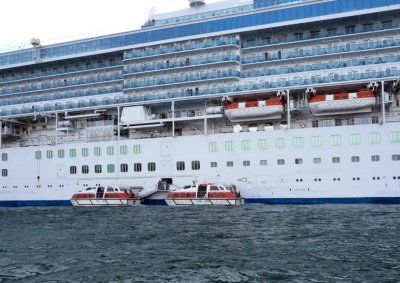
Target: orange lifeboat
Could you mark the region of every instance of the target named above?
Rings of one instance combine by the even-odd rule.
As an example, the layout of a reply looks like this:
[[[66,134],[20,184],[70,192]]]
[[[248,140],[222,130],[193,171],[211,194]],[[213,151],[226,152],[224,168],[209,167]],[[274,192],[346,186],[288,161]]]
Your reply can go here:
[[[228,104],[225,108],[225,115],[230,121],[237,122],[241,121],[262,120],[278,119],[281,118],[284,111],[284,107],[282,101],[278,98],[271,98],[267,100],[254,100],[243,102],[235,102]]]
[[[80,191],[74,194],[70,200],[73,206],[126,206],[139,205],[140,201],[138,195],[134,193],[132,189],[128,188],[123,188],[108,186],[107,188],[100,186],[98,187],[89,187],[84,191]]]
[[[240,193],[238,193],[235,186],[226,186],[218,184],[210,183],[208,184],[200,184],[197,186],[190,186],[170,192],[166,197],[166,201],[167,205],[171,206],[190,205],[211,205],[234,206],[243,204],[243,198],[240,197]]]
[[[375,96],[373,92],[369,90],[362,90],[362,91],[350,93],[343,92],[341,93],[331,94],[317,95],[309,100],[309,107],[312,114],[317,116],[338,114],[361,113],[371,112],[376,102]]]

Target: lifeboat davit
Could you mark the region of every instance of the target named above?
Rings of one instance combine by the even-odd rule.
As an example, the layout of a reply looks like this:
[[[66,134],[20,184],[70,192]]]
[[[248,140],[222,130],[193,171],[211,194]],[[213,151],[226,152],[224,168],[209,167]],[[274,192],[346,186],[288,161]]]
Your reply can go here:
[[[207,205],[230,206],[234,206],[243,204],[244,202],[243,198],[241,198],[239,193],[234,185],[230,186],[226,186],[218,184],[208,183],[210,184],[200,184],[196,186],[190,186],[180,189],[175,190],[171,192],[167,195],[165,200],[167,205],[171,206],[192,205]]]
[[[281,118],[284,111],[284,107],[282,101],[278,98],[271,98],[267,100],[257,100],[242,102],[235,102],[228,104],[225,108],[225,115],[230,121],[237,122],[241,121],[262,120],[278,119]]]
[[[73,206],[130,206],[139,205],[140,201],[138,196],[132,189],[128,188],[122,188],[109,186],[107,187],[98,186],[100,187],[89,187],[84,191],[80,191],[74,194],[70,200]]]
[[[375,96],[373,92],[369,90],[363,90],[358,92],[348,93],[344,92],[342,93],[319,95],[315,96],[309,100],[309,107],[312,114],[317,116],[337,114],[364,113],[371,112],[376,102]]]

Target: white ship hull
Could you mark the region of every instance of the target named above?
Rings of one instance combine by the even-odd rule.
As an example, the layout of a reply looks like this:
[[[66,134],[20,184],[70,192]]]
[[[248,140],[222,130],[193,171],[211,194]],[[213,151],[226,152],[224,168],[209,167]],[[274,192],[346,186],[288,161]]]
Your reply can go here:
[[[20,164],[8,162],[9,179],[1,183],[3,187],[0,191],[0,205],[6,206],[21,205],[70,205],[69,199],[77,190],[100,183],[104,185],[120,185],[141,186],[150,191],[160,178],[172,178],[174,183],[180,186],[190,184],[194,181],[205,182],[235,183],[246,203],[258,202],[269,203],[377,202],[400,203],[400,161],[392,161],[392,156],[399,153],[399,145],[389,141],[391,132],[399,129],[398,122],[384,125],[366,125],[320,128],[310,128],[268,132],[268,139],[270,146],[266,149],[258,149],[256,145],[258,140],[266,137],[264,132],[251,132],[163,138],[143,140],[128,140],[119,142],[132,148],[133,144],[141,143],[143,155],[139,157],[143,163],[155,162],[159,171],[138,173],[132,172],[112,174],[108,173],[79,175],[75,176],[68,173],[69,166],[73,164],[79,168],[83,165],[107,164],[115,161],[116,157],[101,156],[96,160],[79,157],[73,159],[43,159],[39,161],[35,159],[35,147],[6,149],[11,159],[24,160],[26,170],[20,170]],[[239,145],[242,140],[248,140],[254,145],[250,151],[222,151],[215,155],[208,152],[208,142],[213,141],[223,144],[227,139]],[[273,145],[275,138],[284,138],[289,141],[298,136],[304,137],[305,145],[301,148],[294,148],[289,143],[285,149],[274,149]],[[200,171],[189,168],[183,172],[177,171],[175,163],[184,159],[188,164],[193,160],[199,160],[201,165]],[[348,136],[353,133],[360,133],[362,143],[357,146],[347,144]],[[332,146],[328,144],[330,136],[334,134],[340,134],[343,141],[340,146]],[[379,132],[382,138],[381,144],[368,144],[369,134]],[[316,135],[321,136],[324,142],[321,147],[311,147],[309,140]],[[90,143],[90,148],[99,146],[104,148],[117,142]],[[119,155],[120,162],[130,162],[131,157],[127,155]],[[150,204],[165,204],[164,199],[152,199]],[[380,155],[380,162],[371,162],[371,155]],[[60,146],[39,147],[43,151],[60,148]],[[330,161],[335,156],[340,157],[341,163],[335,164]],[[356,155],[361,159],[358,163],[352,163],[351,158]],[[68,148],[77,148],[89,145],[71,144]],[[219,169],[210,167],[210,162],[218,162]],[[313,164],[313,158],[319,158],[323,161],[319,164]],[[283,159],[286,165],[277,165],[277,160]],[[260,160],[267,160],[267,166],[260,166]],[[235,167],[225,167],[228,161],[232,161]],[[294,163],[299,157],[304,163],[300,165]],[[169,153],[162,150],[166,144],[170,149]],[[251,166],[243,166],[243,161],[249,161]]]

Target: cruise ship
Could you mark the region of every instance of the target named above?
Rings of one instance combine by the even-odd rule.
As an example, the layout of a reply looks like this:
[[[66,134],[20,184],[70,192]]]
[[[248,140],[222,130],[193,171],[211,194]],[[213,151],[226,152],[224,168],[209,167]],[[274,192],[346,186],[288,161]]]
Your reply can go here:
[[[47,205],[70,205],[71,196],[78,191],[97,186],[129,186],[143,188],[143,202],[149,204],[165,204],[165,194],[160,193],[160,181],[182,187],[199,183],[235,184],[247,203],[289,204],[318,203],[400,203],[400,0],[228,0],[211,3],[201,0],[182,1],[182,10],[154,15],[139,30],[49,45],[41,44],[40,40],[33,39],[29,48],[0,53],[0,206]]]

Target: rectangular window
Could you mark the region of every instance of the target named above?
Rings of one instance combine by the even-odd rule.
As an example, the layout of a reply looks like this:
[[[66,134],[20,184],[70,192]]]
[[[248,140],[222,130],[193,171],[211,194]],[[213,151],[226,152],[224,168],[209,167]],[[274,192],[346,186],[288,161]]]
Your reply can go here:
[[[225,151],[232,151],[234,150],[234,146],[233,141],[226,141],[225,144]]]
[[[331,135],[330,138],[330,144],[333,146],[339,146],[341,143],[341,137],[338,135]]]
[[[185,162],[183,161],[179,161],[176,163],[176,167],[178,171],[184,171],[185,169]]]
[[[320,136],[312,136],[311,141],[313,147],[320,147],[322,144],[322,137]]]
[[[297,148],[305,147],[304,146],[304,138],[302,137],[294,137],[293,140],[293,146]]]
[[[121,146],[120,147],[120,154],[122,155],[126,155],[128,150],[127,151],[127,146],[125,145]]]
[[[152,162],[149,162],[148,165],[148,170],[149,172],[153,172],[156,171],[156,163]]]
[[[70,174],[77,174],[77,167],[75,166],[70,166]]]
[[[136,154],[141,154],[141,145],[134,145],[133,148],[133,153]]]
[[[88,157],[88,152],[89,152],[88,148],[82,148],[81,153],[82,157]]]
[[[313,158],[313,163],[316,164],[321,164],[322,161],[321,158]]]
[[[76,156],[76,149],[70,149],[69,153],[71,158],[75,158]]]
[[[196,160],[197,161],[192,161],[191,166],[192,170],[200,170],[200,161]]]
[[[100,165],[95,165],[95,173],[100,174],[98,173],[102,173],[102,166]]]
[[[259,139],[258,142],[258,149],[262,149],[263,150],[268,148],[268,141],[265,139]]]
[[[233,167],[234,165],[233,161],[227,161],[227,167]]]
[[[285,160],[283,159],[278,159],[277,162],[278,165],[284,165],[285,164]]]
[[[52,159],[53,157],[53,151],[51,150],[47,150],[46,155],[47,159]]]
[[[400,131],[393,131],[395,132],[391,132],[391,142],[394,143],[400,143]]]
[[[7,161],[8,159],[8,154],[6,153],[2,153],[2,161]]]
[[[282,149],[286,147],[286,142],[284,138],[276,138],[275,141],[275,147],[278,149]]]
[[[372,144],[380,144],[381,140],[381,136],[380,133],[374,132],[376,133],[370,133],[369,136],[369,143]]]
[[[107,149],[107,155],[109,156],[113,156],[114,154],[114,147],[112,146],[108,146]]]
[[[216,168],[217,166],[217,162],[211,162],[210,165],[212,168]]]
[[[392,155],[392,160],[395,161],[400,161],[400,154],[394,154],[396,155]]]
[[[8,170],[6,169],[2,169],[2,177],[7,177],[8,175]]]
[[[142,170],[142,164],[140,163],[134,163],[134,172],[141,172]]]
[[[215,142],[209,142],[209,147],[208,145],[209,151],[210,152],[217,152],[217,143]]]
[[[89,172],[89,166],[87,165],[83,165],[82,168],[82,174],[88,174]]]
[[[251,149],[250,140],[242,140],[241,143],[241,149],[244,150],[249,150]]]
[[[374,162],[379,162],[380,160],[380,156],[378,155],[372,155],[371,157],[371,161]]]
[[[340,163],[340,157],[332,157],[332,163]]]
[[[108,164],[107,167],[107,172],[110,173],[114,173],[115,171],[115,165],[113,164]]]
[[[250,161],[246,160],[247,161],[243,161],[243,166],[246,166],[244,167],[250,166]]]
[[[121,164],[120,165],[120,172],[124,173],[128,172],[128,164],[124,163],[123,163]]]
[[[101,156],[101,148],[99,147],[95,147],[94,150],[94,156]]]
[[[35,158],[37,159],[41,159],[41,151],[36,151],[35,154]]]
[[[267,160],[260,160],[260,166],[267,166]]]
[[[350,134],[349,140],[349,144],[352,145],[359,145],[361,142],[361,135],[359,134]]]
[[[296,158],[295,160],[295,164],[298,165],[304,164],[303,163],[303,159],[299,158]]]
[[[360,162],[360,157],[358,156],[352,156],[351,158],[351,162]]]
[[[58,158],[64,158],[65,156],[65,151],[63,149],[59,149],[61,150],[58,150]]]

